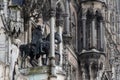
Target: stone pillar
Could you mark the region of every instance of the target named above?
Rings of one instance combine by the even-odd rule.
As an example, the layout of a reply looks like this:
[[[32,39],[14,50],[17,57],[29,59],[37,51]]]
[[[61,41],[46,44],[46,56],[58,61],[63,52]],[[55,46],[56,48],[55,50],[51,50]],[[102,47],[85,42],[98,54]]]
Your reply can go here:
[[[50,58],[49,56],[50,60],[50,73],[49,80],[56,80],[57,79],[56,70],[55,57],[55,39],[54,41],[55,37],[54,35],[55,29],[55,19],[56,9],[55,11],[56,5],[55,6],[56,2],[55,0],[51,0],[50,2],[51,2],[50,16]],[[53,7],[53,5],[54,5],[54,6]]]
[[[82,80],[86,80],[86,76],[84,75],[86,75],[85,71],[84,64],[81,64],[81,68],[82,74]]]
[[[28,35],[27,31],[24,31],[24,43],[27,44],[28,40]]]
[[[62,31],[63,27],[62,29],[63,23],[63,18],[62,13],[63,15],[63,10],[60,3],[57,4],[56,13],[56,25],[58,28],[58,32],[60,36],[61,40],[62,40],[62,33],[63,29]],[[59,44],[58,43],[59,48],[60,60],[59,65],[62,66],[62,55],[63,47],[62,42]]]
[[[8,1],[7,0],[3,0],[4,4],[4,12],[6,19],[8,16]]]
[[[83,49],[87,48],[86,47],[86,16],[83,16],[82,19],[83,33]]]
[[[55,43],[54,36],[54,32],[55,28],[54,30],[55,22],[55,17],[51,17],[50,22],[50,56],[51,70],[51,75],[50,80],[55,80],[53,78],[57,77],[56,76],[56,71],[55,68],[56,70],[55,59],[55,45],[54,41]]]
[[[30,19],[29,23],[29,27],[28,34],[28,39],[29,37],[28,41],[30,44],[32,37],[32,31],[31,33],[32,29],[32,24]]]
[[[103,25],[103,21],[101,19],[100,24],[100,49],[103,49],[104,44],[103,46],[104,38],[103,40],[104,36]]]
[[[92,34],[91,32],[92,36],[91,34],[91,47],[94,48],[96,47],[96,38],[95,33],[96,35],[95,26],[95,19],[93,19],[91,29]]]
[[[11,56],[10,58],[11,52],[11,39],[12,38],[8,37],[8,59],[7,59],[10,64],[10,60]]]
[[[70,13],[69,8],[69,1],[71,0],[65,0],[65,35],[66,33],[69,37],[70,33],[70,24],[69,26],[70,23],[69,18],[70,14],[68,13]]]
[[[63,48],[62,41],[59,45],[59,49],[60,59],[60,66],[62,66],[62,54]],[[62,27],[61,26],[57,27],[59,28],[58,30],[61,40],[62,38]]]
[[[92,62],[90,62],[89,67],[89,68],[90,80],[94,80],[93,77],[92,66]]]
[[[4,18],[6,21],[5,27],[8,29],[8,24],[7,26],[8,18],[8,0],[3,0],[4,4],[4,12],[5,18]],[[8,59],[10,57],[6,55],[10,55],[9,54],[10,45],[9,47],[10,44],[8,44],[8,49],[8,53],[6,53],[5,62],[6,63],[8,63]],[[8,43],[10,42],[10,37],[8,35]]]

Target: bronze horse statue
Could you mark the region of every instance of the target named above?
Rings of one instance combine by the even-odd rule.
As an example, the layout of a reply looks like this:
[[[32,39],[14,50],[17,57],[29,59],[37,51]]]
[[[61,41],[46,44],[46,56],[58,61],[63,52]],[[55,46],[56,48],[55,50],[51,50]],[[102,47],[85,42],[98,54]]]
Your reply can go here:
[[[30,57],[30,61],[29,61],[32,66],[37,66],[38,60],[40,56],[46,55],[46,58],[43,58],[42,56],[42,65],[47,65],[47,61],[49,53],[50,47],[50,34],[47,34],[49,35],[45,38],[42,38],[42,34],[39,32],[42,31],[38,28],[35,28],[38,30],[33,31],[33,33],[32,42],[28,44],[24,44],[20,46],[20,50],[22,58],[23,58],[23,62],[22,60],[23,63],[28,55]],[[54,43],[57,44],[61,43],[61,39],[59,34],[56,32],[55,33],[55,40],[58,41]],[[57,56],[58,54],[60,59],[60,56],[58,52],[56,50],[55,53]],[[33,61],[36,61],[36,63],[35,65]]]

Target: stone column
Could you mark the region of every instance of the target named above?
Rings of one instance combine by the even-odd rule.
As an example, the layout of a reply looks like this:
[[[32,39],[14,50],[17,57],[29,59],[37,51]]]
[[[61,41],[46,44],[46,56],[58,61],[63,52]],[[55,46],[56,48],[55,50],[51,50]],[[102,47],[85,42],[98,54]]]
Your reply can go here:
[[[95,26],[95,19],[93,19],[91,29],[92,34],[91,32],[92,36],[91,34],[91,47],[94,48],[96,47],[96,38],[95,33],[96,35]]]
[[[86,76],[84,75],[86,75],[85,71],[84,64],[81,65],[82,76],[82,80],[86,80]]]
[[[87,48],[86,47],[86,16],[83,16],[82,19],[83,33],[83,49]]]
[[[4,12],[5,18],[4,19],[6,20],[6,24],[5,25],[7,28],[8,30],[8,23],[7,25],[8,19],[8,0],[3,0],[4,4],[3,2],[4,6]],[[10,46],[11,37],[10,39],[9,34],[8,35],[8,44],[9,42],[8,47],[8,53],[6,53],[5,62],[6,63],[10,62],[9,61],[8,58],[10,57],[6,55],[9,55],[9,51],[11,47]]]
[[[70,33],[70,24],[69,26],[70,22],[69,19],[70,15],[69,12],[70,14],[69,8],[69,4],[70,0],[65,0],[65,32],[69,37]]]
[[[54,41],[55,43],[54,36],[54,31],[55,21],[55,17],[51,17],[50,22],[50,57],[51,71],[51,75],[50,80],[56,80],[53,78],[56,78],[56,71],[55,68],[56,70],[55,59],[55,45]]]
[[[61,40],[62,40],[62,31],[63,27],[62,29],[63,23],[63,18],[62,13],[63,15],[63,10],[60,3],[58,3],[56,10],[56,25],[58,28],[58,32],[60,36]],[[59,48],[60,60],[59,65],[62,66],[62,55],[63,47],[62,42],[59,44],[58,43]]]
[[[32,34],[31,29],[32,31],[32,24],[30,19],[29,24],[28,36],[29,34],[28,39],[29,37],[28,42],[30,43],[32,38]]]
[[[3,0],[4,4],[4,13],[6,18],[8,18],[8,1],[7,0]]]
[[[93,76],[92,65],[94,63],[90,62],[89,66],[89,70],[90,80],[94,80]]]
[[[28,39],[28,35],[27,31],[24,31],[24,43],[27,44]]]
[[[104,38],[103,40],[104,35],[103,26],[103,21],[101,19],[100,24],[100,49],[103,49],[104,44],[103,46]]]
[[[51,4],[50,17],[50,74],[49,79],[52,80],[56,80],[57,79],[56,72],[55,58],[55,39],[54,41],[55,37],[54,35],[55,31],[55,19],[56,9],[55,11],[56,5],[55,6],[56,2],[55,0],[51,0],[51,2],[50,0]],[[54,5],[54,6],[53,7],[53,5]]]
[[[59,45],[59,49],[60,59],[60,66],[62,66],[62,54],[63,48],[62,41]],[[62,27],[61,26],[57,27],[59,28],[58,30],[61,40],[62,38]]]
[[[7,41],[8,45],[8,56],[7,54],[8,58],[9,59],[7,59],[10,64],[10,60],[11,56],[10,58],[11,52],[11,39],[12,38],[8,37],[8,43]]]

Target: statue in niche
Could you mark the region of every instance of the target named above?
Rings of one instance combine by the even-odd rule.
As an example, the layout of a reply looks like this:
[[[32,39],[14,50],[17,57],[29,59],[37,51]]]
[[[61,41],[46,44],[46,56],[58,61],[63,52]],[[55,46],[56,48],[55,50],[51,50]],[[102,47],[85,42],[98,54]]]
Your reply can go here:
[[[100,10],[97,10],[95,14],[95,15],[97,22],[101,22],[99,21],[103,20],[102,14],[101,14]]]
[[[18,48],[21,41],[19,39],[15,39],[13,42],[13,44],[11,46],[11,52],[10,57],[10,61],[11,67],[10,65],[10,70],[11,74],[10,72],[11,80],[14,80],[14,76],[15,74],[14,73],[16,72],[15,69],[16,64],[17,66],[19,53],[19,48]]]
[[[23,65],[23,63],[28,55],[30,58],[29,63],[30,61],[30,63],[34,68],[34,66],[38,66],[38,60],[40,57],[41,55],[42,57],[42,65],[47,65],[47,61],[49,53],[50,47],[50,35],[49,33],[45,39],[42,33],[42,30],[40,25],[39,25],[33,30],[32,39],[31,43],[27,44],[24,44],[20,46],[21,57],[22,56],[23,57],[23,61],[22,61],[21,65]],[[61,41],[60,35],[56,32],[55,33],[55,44],[59,44]],[[55,54],[60,56],[58,52],[56,51],[55,50]],[[46,55],[46,58],[43,58],[43,55]]]
[[[87,22],[90,24],[93,20],[95,17],[95,16],[94,12],[92,8],[90,8],[87,10],[86,19],[87,17]]]
[[[45,53],[46,57],[47,58],[44,58],[42,57],[42,64],[45,65],[47,64],[47,61],[50,49],[50,34],[48,34],[46,38],[43,38],[43,39],[39,41],[39,54],[36,55],[36,59],[38,60],[38,58],[42,55],[43,56]],[[55,33],[55,43],[56,45],[60,43],[61,41],[60,35],[56,32]],[[58,52],[59,51],[55,51],[55,55],[58,55],[60,59],[60,56]]]

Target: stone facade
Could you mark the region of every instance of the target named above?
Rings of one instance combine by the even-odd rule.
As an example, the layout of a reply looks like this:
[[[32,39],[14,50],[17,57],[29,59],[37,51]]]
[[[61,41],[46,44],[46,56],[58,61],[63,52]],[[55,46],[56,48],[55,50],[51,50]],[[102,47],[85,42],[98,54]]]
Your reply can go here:
[[[119,65],[120,59],[119,55],[120,51],[120,35],[119,16],[120,12],[119,7],[120,0],[1,0],[0,3],[0,71],[0,80],[119,80],[120,76],[119,68],[120,64]]]

